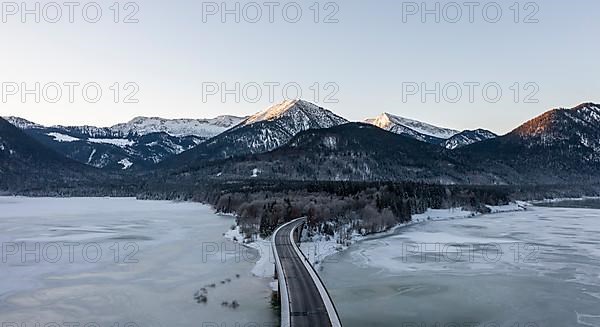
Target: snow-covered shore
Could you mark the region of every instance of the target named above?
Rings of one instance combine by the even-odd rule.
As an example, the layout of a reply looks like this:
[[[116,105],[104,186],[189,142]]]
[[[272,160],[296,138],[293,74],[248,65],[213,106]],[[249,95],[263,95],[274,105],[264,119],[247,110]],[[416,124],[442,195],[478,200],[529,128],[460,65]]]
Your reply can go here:
[[[518,201],[504,206],[486,206],[490,209],[490,213],[486,214],[465,210],[461,208],[443,209],[428,209],[425,213],[413,215],[411,222],[396,225],[387,231],[368,235],[355,234],[351,236],[349,241],[344,242],[344,245],[340,244],[338,234],[333,237],[319,235],[313,236],[310,240],[304,239],[300,245],[300,249],[309,259],[311,263],[317,268],[323,263],[326,263],[328,257],[348,248],[348,246],[359,242],[375,238],[379,238],[394,234],[398,229],[413,225],[430,221],[440,221],[447,220],[464,219],[499,213],[523,211],[531,204],[524,202]]]
[[[309,260],[317,269],[323,263],[327,263],[327,258],[335,254],[348,248],[348,246],[364,240],[383,237],[394,234],[398,229],[413,225],[430,221],[436,221],[460,219],[464,219],[482,216],[483,214],[477,212],[465,210],[461,208],[455,208],[451,209],[429,209],[425,213],[412,216],[412,221],[408,223],[400,224],[384,232],[367,235],[363,235],[356,233],[347,241],[343,245],[339,242],[340,236],[336,234],[333,237],[328,235],[317,235],[310,237],[303,235],[299,247]],[[259,252],[260,257],[256,262],[251,274],[261,278],[272,278],[274,274],[274,266],[275,262],[270,239],[258,239],[249,243],[244,242],[245,237],[240,231],[238,226],[224,233],[225,238],[232,241],[253,249]],[[486,206],[492,211],[487,215],[497,213],[523,211],[531,204],[519,201],[503,206]]]
[[[270,239],[263,239],[259,237],[254,242],[244,243],[245,237],[240,230],[239,226],[234,227],[236,228],[231,229],[224,234],[225,238],[231,241],[242,245],[248,248],[256,250],[258,252],[259,256],[255,262],[255,266],[252,270],[252,274],[257,277],[264,278],[272,278],[274,275],[274,266],[275,262]]]
[[[581,197],[577,198],[561,198],[547,199],[535,201],[530,201],[531,204],[537,204],[552,203],[556,203],[566,201],[577,201],[596,200],[600,200],[600,197]]]

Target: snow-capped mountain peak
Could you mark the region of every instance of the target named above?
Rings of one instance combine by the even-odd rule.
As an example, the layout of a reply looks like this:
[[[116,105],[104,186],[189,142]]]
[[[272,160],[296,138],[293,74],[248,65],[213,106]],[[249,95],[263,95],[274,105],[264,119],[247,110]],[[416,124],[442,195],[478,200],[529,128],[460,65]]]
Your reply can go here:
[[[291,118],[304,120],[308,119],[323,123],[322,128],[325,128],[349,122],[347,120],[334,114],[330,111],[305,100],[296,99],[294,100],[286,100],[278,104],[273,105],[265,110],[251,116],[244,121],[241,125],[251,125],[255,123],[266,121],[272,121],[283,118]]]
[[[244,121],[244,125],[249,125],[261,121],[270,121],[281,117],[287,112],[292,109],[299,100],[286,100],[281,103],[276,104],[266,109],[251,116]]]
[[[172,167],[183,165],[200,160],[209,160],[226,158],[266,152],[273,150],[287,143],[300,132],[312,129],[322,129],[349,123],[345,119],[324,108],[303,100],[286,100],[248,118],[233,128],[201,144],[196,148],[164,164]]]
[[[173,136],[195,136],[203,138],[211,138],[240,123],[244,118],[232,116],[220,116],[213,119],[167,119],[156,117],[137,117],[126,123],[114,125],[110,129],[118,132],[124,135],[133,134],[142,136],[153,133],[163,132]]]
[[[448,139],[460,133],[459,131],[451,129],[438,127],[425,123],[419,121],[398,116],[387,113],[383,113],[383,114],[372,119],[367,119],[366,122],[386,130],[399,134],[406,134],[421,140],[423,140],[427,137],[431,137],[441,139]]]

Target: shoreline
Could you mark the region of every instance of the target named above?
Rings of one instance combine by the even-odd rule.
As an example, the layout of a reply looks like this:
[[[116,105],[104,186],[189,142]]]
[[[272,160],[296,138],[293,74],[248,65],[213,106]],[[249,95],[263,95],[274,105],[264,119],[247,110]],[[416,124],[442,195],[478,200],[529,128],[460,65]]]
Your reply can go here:
[[[492,211],[489,213],[480,213],[473,211],[468,211],[461,208],[443,209],[430,209],[424,213],[413,215],[412,221],[396,225],[385,231],[367,235],[353,234],[346,244],[340,244],[337,233],[333,237],[326,235],[314,235],[309,240],[303,236],[304,240],[299,245],[300,250],[303,252],[317,271],[322,268],[322,264],[327,262],[327,258],[338,253],[345,251],[351,246],[364,241],[389,237],[396,234],[400,230],[413,225],[437,221],[471,219],[501,213],[526,211],[528,207],[533,205],[529,202],[519,201],[515,201],[507,205],[499,206],[486,206]],[[235,225],[235,229],[231,229],[223,234],[224,238],[245,247],[253,249],[259,252],[260,257],[252,270],[252,274],[256,277],[261,278],[273,278],[273,274],[275,261],[272,255],[271,241],[259,238],[255,241],[248,243],[244,242],[245,237],[239,230],[239,226]]]
[[[504,206],[486,206],[492,211],[489,213],[480,213],[472,211],[463,210],[462,208],[440,209],[429,209],[425,213],[413,215],[412,220],[407,223],[402,223],[392,227],[386,231],[365,235],[354,234],[347,245],[336,244],[335,251],[325,251],[320,255],[314,256],[309,253],[305,254],[318,271],[321,267],[322,263],[326,263],[326,259],[333,255],[346,250],[351,246],[361,242],[389,237],[394,235],[399,231],[408,227],[429,222],[453,220],[458,220],[475,218],[502,213],[526,211],[530,203],[521,201],[516,201]],[[302,242],[300,247],[302,251],[308,250],[312,251],[315,247],[319,248],[319,242]],[[332,248],[327,242],[325,247],[321,246],[320,249],[331,250]]]

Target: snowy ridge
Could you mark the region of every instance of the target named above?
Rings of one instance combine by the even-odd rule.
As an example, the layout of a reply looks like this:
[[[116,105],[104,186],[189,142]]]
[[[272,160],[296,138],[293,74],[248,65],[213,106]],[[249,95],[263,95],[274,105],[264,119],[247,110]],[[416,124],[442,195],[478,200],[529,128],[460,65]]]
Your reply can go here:
[[[108,128],[99,127],[86,125],[82,126],[69,126],[55,125],[48,128],[54,130],[60,130],[74,135],[71,136],[98,138],[119,138],[124,136],[121,134]],[[48,127],[39,127],[42,128],[46,128]]]
[[[220,116],[213,119],[167,119],[155,117],[137,117],[126,123],[114,125],[110,129],[123,135],[135,134],[140,136],[159,132],[163,132],[173,136],[195,136],[203,138],[211,138],[240,123],[245,118],[232,116]]]
[[[242,122],[246,118],[227,115],[223,115],[212,119],[167,119],[156,117],[137,117],[126,123],[117,124],[111,127],[81,126],[66,126],[60,125],[50,126],[46,126],[35,123],[19,117],[10,116],[4,118],[13,125],[23,130],[34,129],[44,129],[48,128],[64,130],[92,137],[105,138],[122,138],[132,134],[139,136],[163,132],[175,137],[190,136],[195,136],[206,139],[213,137]]]
[[[44,126],[37,124],[25,119],[18,117],[13,116],[9,116],[7,117],[1,117],[3,118],[10,123],[20,129],[29,129],[40,128],[44,128]]]
[[[54,150],[70,158],[85,164],[99,168],[118,169],[128,170],[133,167],[148,167],[158,163],[174,155],[179,154],[195,147],[208,139],[217,135],[241,122],[243,118],[231,116],[222,116],[212,119],[167,119],[138,117],[127,123],[116,125],[112,127],[78,126],[43,126],[18,117],[8,117],[8,122],[17,127],[33,135]]]
[[[435,126],[415,120],[393,115],[388,113],[384,113],[381,115],[371,119],[367,119],[366,122],[386,130],[399,134],[406,134],[422,140],[422,135],[442,139],[448,139],[460,133],[459,131]]]
[[[465,131],[458,134],[450,138],[443,143],[444,147],[451,150],[455,149],[475,143],[498,137],[497,135],[489,131],[481,129],[473,131]]]

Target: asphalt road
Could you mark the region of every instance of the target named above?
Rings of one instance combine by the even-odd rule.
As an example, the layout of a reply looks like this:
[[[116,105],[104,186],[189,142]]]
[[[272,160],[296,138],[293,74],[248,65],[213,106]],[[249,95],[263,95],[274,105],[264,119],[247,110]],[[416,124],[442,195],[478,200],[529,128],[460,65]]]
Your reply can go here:
[[[300,222],[283,227],[279,231],[275,236],[275,244],[281,262],[289,292],[291,324],[292,327],[319,327],[332,326],[324,303],[308,271],[301,261],[306,260],[294,251],[290,237],[291,230],[303,222]]]

